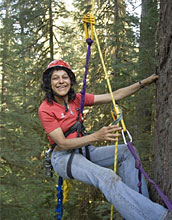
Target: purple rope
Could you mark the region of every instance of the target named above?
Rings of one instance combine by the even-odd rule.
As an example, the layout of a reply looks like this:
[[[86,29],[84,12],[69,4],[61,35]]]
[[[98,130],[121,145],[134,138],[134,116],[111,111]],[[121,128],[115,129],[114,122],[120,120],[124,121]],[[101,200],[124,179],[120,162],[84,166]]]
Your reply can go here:
[[[136,168],[139,169],[139,172],[144,174],[145,178],[147,179],[149,183],[153,184],[161,197],[164,202],[169,210],[172,211],[172,202],[170,201],[169,200],[165,194],[164,196],[164,194],[160,189],[156,183],[150,178],[143,168],[141,162],[137,156],[133,147],[132,143],[130,142],[128,142],[127,145],[131,153],[135,159],[136,161]],[[141,177],[139,180],[139,186],[141,186]]]
[[[85,72],[84,76],[83,85],[81,92],[81,99],[80,108],[80,112],[82,115],[84,108],[85,100],[86,86],[86,82],[87,76],[89,65],[89,61],[91,53],[91,49],[90,48],[93,42],[94,41],[89,38],[87,38],[86,41],[88,45],[86,60]]]

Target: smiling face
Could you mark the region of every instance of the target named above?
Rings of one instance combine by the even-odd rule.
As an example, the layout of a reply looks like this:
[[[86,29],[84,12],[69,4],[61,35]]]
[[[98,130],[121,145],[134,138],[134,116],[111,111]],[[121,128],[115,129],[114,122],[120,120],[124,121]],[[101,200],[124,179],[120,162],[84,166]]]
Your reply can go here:
[[[63,97],[67,95],[70,89],[71,85],[71,81],[68,74],[65,70],[54,70],[51,78],[51,86],[53,91],[58,94],[58,95]]]

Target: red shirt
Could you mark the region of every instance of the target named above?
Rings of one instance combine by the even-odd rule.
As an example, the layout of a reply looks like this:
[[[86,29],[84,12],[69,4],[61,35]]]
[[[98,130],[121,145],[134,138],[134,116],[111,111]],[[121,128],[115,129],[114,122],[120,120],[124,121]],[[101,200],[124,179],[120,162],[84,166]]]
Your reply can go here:
[[[47,134],[59,127],[62,129],[63,133],[65,133],[71,126],[75,124],[78,113],[78,110],[76,109],[80,108],[81,95],[80,94],[76,94],[76,96],[74,100],[69,102],[70,108],[69,110],[68,108],[68,112],[65,112],[65,107],[53,101],[53,104],[48,103],[47,100],[44,100],[40,106],[38,111],[40,122],[41,120],[42,125],[45,130]],[[94,102],[94,96],[95,95],[86,93],[85,98],[85,106],[92,106]],[[76,137],[76,132],[71,134],[66,138],[72,138]],[[50,144],[53,144],[54,142],[48,135],[48,138],[50,142]]]

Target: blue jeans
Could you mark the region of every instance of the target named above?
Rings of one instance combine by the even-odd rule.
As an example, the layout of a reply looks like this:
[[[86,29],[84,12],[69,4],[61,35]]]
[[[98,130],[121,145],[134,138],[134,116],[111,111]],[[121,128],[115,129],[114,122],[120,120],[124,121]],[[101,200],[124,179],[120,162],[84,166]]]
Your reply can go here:
[[[148,197],[149,197],[147,188],[145,180],[142,175],[142,194],[138,193],[138,171],[135,167],[135,161],[133,157],[129,151],[127,146],[123,144],[118,146],[118,157],[117,157],[119,168],[119,177],[112,169],[106,168],[113,165],[114,159],[115,145],[100,147],[89,146],[91,162],[85,158],[85,148],[83,148],[83,155],[79,154],[77,149],[72,162],[71,168],[72,174],[74,178],[85,183],[91,184],[100,189],[105,196],[108,201],[113,204],[115,209],[127,220],[160,220],[164,219],[167,214],[167,209],[160,205],[151,201]],[[69,179],[66,171],[67,167],[67,163],[71,153],[71,151],[57,151],[52,153],[51,161],[55,172],[64,178]]]

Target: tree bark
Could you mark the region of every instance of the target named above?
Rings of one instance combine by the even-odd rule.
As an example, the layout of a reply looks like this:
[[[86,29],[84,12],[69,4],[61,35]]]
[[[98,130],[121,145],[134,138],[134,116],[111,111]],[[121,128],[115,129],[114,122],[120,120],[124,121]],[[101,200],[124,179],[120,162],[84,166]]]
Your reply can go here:
[[[160,187],[170,200],[172,200],[172,180],[171,176],[172,172],[172,21],[171,17],[172,11],[172,4],[171,0],[166,1],[162,0],[160,2],[160,17],[158,31],[158,43],[157,60],[158,62],[157,73],[160,77],[157,83],[157,89],[156,112],[155,137],[154,144],[154,149],[153,172],[153,177],[155,181]],[[152,199],[160,203],[163,203],[157,193],[152,189],[151,191],[152,195]]]

